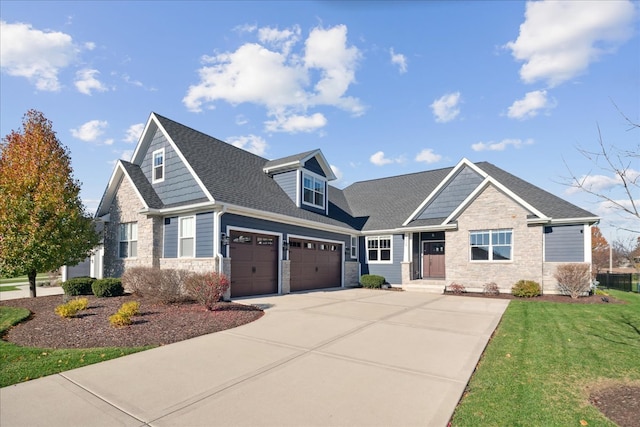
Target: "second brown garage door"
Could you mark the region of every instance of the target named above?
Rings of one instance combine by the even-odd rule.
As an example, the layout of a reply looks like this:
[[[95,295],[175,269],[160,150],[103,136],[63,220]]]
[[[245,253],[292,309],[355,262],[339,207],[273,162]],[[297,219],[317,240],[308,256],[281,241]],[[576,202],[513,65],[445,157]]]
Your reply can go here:
[[[231,261],[231,296],[235,297],[278,293],[278,240],[276,236],[235,231],[231,231],[229,244]]]
[[[292,292],[341,286],[341,262],[342,246],[334,243],[330,243],[319,241],[296,239],[291,238],[289,242],[290,276],[290,289]]]

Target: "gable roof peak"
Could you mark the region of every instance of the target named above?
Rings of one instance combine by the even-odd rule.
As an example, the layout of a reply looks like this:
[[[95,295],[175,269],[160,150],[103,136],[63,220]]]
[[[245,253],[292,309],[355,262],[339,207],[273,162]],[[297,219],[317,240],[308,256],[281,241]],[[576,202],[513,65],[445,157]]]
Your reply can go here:
[[[264,166],[263,171],[268,174],[298,169],[302,168],[307,161],[313,158],[316,158],[324,172],[326,177],[329,181],[337,179],[329,163],[324,156],[320,148],[288,156],[283,158],[267,161]]]

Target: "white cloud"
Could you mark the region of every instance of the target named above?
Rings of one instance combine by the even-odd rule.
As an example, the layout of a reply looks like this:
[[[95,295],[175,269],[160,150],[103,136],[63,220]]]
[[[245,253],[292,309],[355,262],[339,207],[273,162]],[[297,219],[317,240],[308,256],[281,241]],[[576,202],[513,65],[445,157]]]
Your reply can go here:
[[[370,162],[377,166],[381,166],[393,163],[403,163],[405,159],[401,156],[394,159],[386,158],[383,151],[379,151],[370,156]]]
[[[521,24],[518,38],[504,46],[512,52],[515,59],[524,63],[520,70],[520,76],[523,82],[532,83],[540,80],[545,81],[551,86],[556,86],[584,72],[592,62],[596,61],[605,53],[611,52],[632,36],[636,11],[632,1],[542,1],[526,3],[525,21]]]
[[[251,134],[246,136],[234,136],[228,138],[228,142],[237,147],[243,149],[259,156],[264,156],[265,153],[268,146],[267,142],[261,137]]]
[[[131,161],[133,156],[134,151],[132,150],[123,150],[122,152],[114,151],[113,152],[117,154],[119,153],[119,157],[116,159],[110,160],[106,162],[113,167],[117,164],[118,160]]]
[[[190,86],[182,102],[190,110],[196,112],[202,111],[203,107],[213,108],[216,101],[225,101],[231,104],[251,103],[264,106],[268,115],[277,119],[264,122],[265,126],[283,131],[297,132],[306,129],[318,129],[326,124],[326,119],[318,113],[311,114],[307,110],[321,106],[333,106],[357,115],[364,113],[364,107],[358,99],[345,95],[350,85],[355,82],[355,72],[361,53],[355,46],[347,46],[347,26],[339,25],[328,29],[314,28],[304,42],[304,50],[293,51],[300,40],[300,30],[297,26],[287,29],[261,28],[257,30],[259,43],[245,43],[233,52],[219,53],[213,56],[202,56],[203,65],[199,70],[199,83]],[[302,126],[293,125],[304,121]]]
[[[107,121],[93,120],[85,123],[79,127],[75,129],[70,129],[72,136],[83,141],[88,142],[95,142],[104,132],[108,124]]]
[[[424,162],[428,164],[436,163],[442,159],[442,156],[433,152],[433,149],[424,149],[419,153],[418,153],[415,159],[416,161],[420,162]]]
[[[451,121],[457,117],[460,113],[459,104],[461,101],[461,96],[460,92],[456,92],[452,93],[446,94],[440,98],[435,100],[430,106],[437,122],[444,123]]]
[[[528,92],[523,99],[517,100],[510,106],[507,113],[508,117],[522,120],[532,118],[538,115],[538,112],[543,109],[547,110],[555,107],[555,101],[550,101],[547,97],[547,90],[538,90],[536,91]]]
[[[599,193],[603,193],[611,190],[619,186],[623,185],[622,179],[617,175],[610,176],[602,175],[582,175],[579,180],[585,190]],[[627,169],[625,173],[625,178],[630,182],[636,182],[640,177],[640,171],[632,169]],[[566,190],[566,194],[573,194],[581,192],[582,190],[576,187],[571,187]]]
[[[10,24],[4,21],[0,21],[0,66],[2,71],[12,76],[24,77],[35,83],[37,90],[48,91],[58,91],[62,88],[57,76],[60,70],[70,65],[76,58],[79,49],[74,45],[71,35],[60,32],[49,31],[45,32],[35,29],[29,24],[21,23]]]
[[[343,177],[343,173],[342,172],[337,166],[331,165],[330,166],[333,172],[337,179],[335,180],[337,181],[341,181]]]
[[[265,124],[266,130],[272,132],[286,132],[290,133],[309,132],[319,129],[325,126],[327,122],[327,120],[323,114],[319,113],[315,113],[310,116],[297,115],[283,116],[282,115],[276,116],[276,120],[266,121]]]
[[[472,144],[471,148],[475,151],[503,151],[510,146],[514,147],[519,149],[526,145],[530,145],[535,142],[531,139],[524,140],[519,139],[504,139],[499,142],[495,142],[491,141],[486,143],[484,142],[480,142]]]
[[[91,95],[92,90],[103,92],[108,90],[108,88],[94,76],[100,74],[98,70],[92,69],[84,69],[76,72],[76,78],[75,85],[79,92],[87,95]]]
[[[94,50],[96,46],[97,45],[93,42],[85,42],[84,45],[85,49],[90,50]]]
[[[126,131],[125,138],[122,140],[128,143],[137,143],[144,129],[145,125],[144,123],[138,123],[130,126]]]
[[[236,116],[235,120],[235,124],[238,125],[243,125],[248,123],[249,121],[244,115],[240,114]]]
[[[404,54],[397,54],[395,53],[393,48],[391,48],[390,51],[390,55],[391,63],[398,66],[399,71],[401,74],[406,72],[407,70],[407,60]]]

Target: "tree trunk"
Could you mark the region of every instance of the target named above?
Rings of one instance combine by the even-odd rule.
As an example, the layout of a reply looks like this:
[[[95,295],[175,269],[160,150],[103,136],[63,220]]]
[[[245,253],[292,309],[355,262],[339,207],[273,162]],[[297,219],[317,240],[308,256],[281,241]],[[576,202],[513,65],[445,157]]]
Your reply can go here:
[[[35,298],[36,296],[36,280],[37,272],[36,270],[32,270],[28,272],[29,287],[30,293],[30,297]]]

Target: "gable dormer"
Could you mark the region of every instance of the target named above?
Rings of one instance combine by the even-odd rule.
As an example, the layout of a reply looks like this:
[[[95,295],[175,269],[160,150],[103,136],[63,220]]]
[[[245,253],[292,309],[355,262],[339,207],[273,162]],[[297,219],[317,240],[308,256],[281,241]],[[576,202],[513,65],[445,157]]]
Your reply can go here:
[[[262,170],[272,177],[299,208],[326,215],[328,211],[328,182],[337,179],[321,151],[318,149],[267,162]]]

